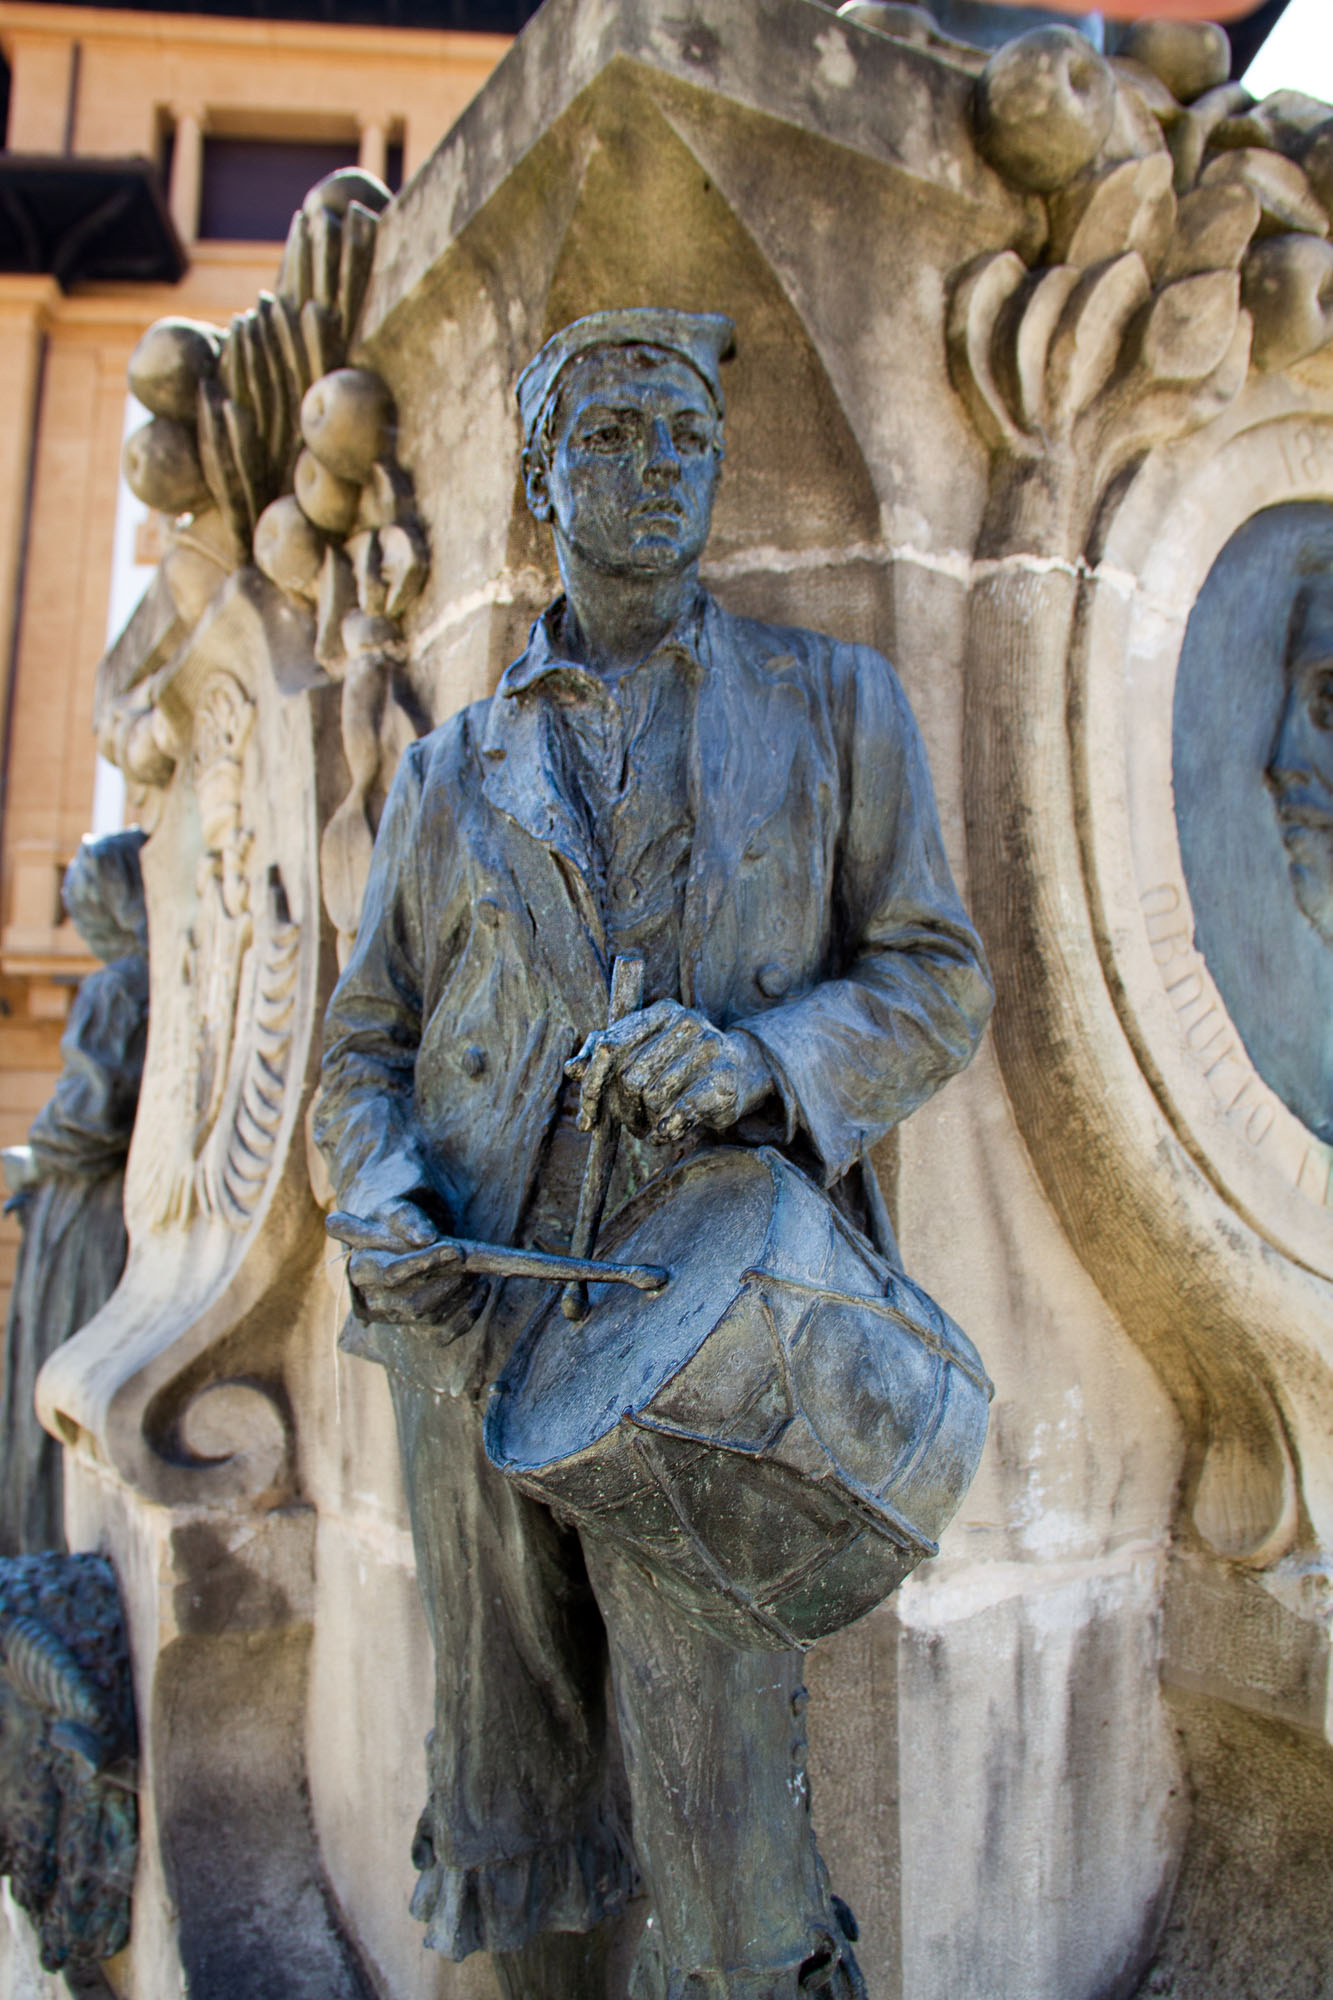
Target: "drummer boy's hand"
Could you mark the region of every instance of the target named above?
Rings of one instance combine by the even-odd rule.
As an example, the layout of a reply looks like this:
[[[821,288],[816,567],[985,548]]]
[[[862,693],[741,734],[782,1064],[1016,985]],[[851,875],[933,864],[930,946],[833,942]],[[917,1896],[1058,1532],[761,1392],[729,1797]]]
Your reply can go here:
[[[774,1089],[774,1079],[761,1045],[742,1031],[721,1031],[699,1013],[670,1000],[662,1000],[605,1029],[595,1031],[564,1069],[580,1086],[578,1126],[582,1130],[591,1130],[603,1105],[634,1134],[661,1143],[676,1142],[697,1125],[723,1131],[743,1117]]]
[[[450,1269],[454,1261],[444,1252],[439,1228],[413,1201],[401,1199],[386,1202],[373,1218],[364,1219],[339,1210],[326,1217],[326,1231],[350,1249],[347,1270],[355,1313],[361,1320],[437,1326],[448,1320],[467,1299],[474,1281]]]

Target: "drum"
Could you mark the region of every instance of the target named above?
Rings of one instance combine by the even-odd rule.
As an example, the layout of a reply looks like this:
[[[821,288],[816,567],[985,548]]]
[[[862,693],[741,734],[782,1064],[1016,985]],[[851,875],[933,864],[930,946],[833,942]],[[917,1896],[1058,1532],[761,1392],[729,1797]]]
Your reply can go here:
[[[588,1317],[572,1325],[555,1299],[526,1327],[490,1397],[484,1435],[490,1460],[529,1494],[648,1569],[665,1595],[714,1634],[741,1648],[805,1648],[870,1611],[927,1555],[970,1484],[984,1443],[991,1386],[972,1343],[922,1290],[885,1262],[812,1181],[773,1150],[721,1147],[697,1153],[644,1187],[600,1234],[598,1257],[667,1266],[671,1281],[651,1296],[610,1284],[591,1286]]]

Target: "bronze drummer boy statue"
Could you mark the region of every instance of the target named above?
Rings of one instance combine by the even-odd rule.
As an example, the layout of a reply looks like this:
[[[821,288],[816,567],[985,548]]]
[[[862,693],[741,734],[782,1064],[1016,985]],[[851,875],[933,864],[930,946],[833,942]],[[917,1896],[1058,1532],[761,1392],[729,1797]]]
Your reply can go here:
[[[611,1539],[579,1532],[495,1470],[482,1444],[488,1390],[550,1286],[530,1277],[478,1279],[427,1254],[443,1235],[564,1253],[573,1240],[591,1128],[604,1116],[621,1135],[608,1213],[654,1173],[709,1142],[773,1147],[828,1191],[845,1217],[888,1247],[867,1150],[970,1059],[992,1004],[983,954],[949,877],[924,749],[890,666],[870,649],[732,616],[700,589],[698,574],[723,457],[721,366],[733,329],[723,316],[645,309],[592,314],[557,333],[519,379],[527,501],[552,526],[564,588],[491,698],[456,715],[405,753],[378,835],[357,942],[329,1008],[318,1135],[332,1170],[356,1316],[344,1342],[389,1367],[423,1592],[435,1639],[437,1702],[414,1902],[430,1946],[452,1957],[491,1952],[502,1992],[521,2000],[591,2000],[605,1991],[604,1926],[643,1878],[652,1912],[630,1984],[636,2000],[790,2000],[864,1995],[846,1910],[831,1893],[810,1829],[799,1653],[736,1649],[685,1615]],[[643,1004],[607,1027],[609,968],[636,953],[643,961]]]

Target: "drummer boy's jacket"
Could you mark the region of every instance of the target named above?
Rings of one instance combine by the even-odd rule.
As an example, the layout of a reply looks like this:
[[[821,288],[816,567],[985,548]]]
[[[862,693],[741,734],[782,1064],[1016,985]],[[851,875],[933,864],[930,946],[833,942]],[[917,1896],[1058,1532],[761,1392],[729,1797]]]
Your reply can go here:
[[[772,1136],[832,1183],[972,1056],[993,1001],[981,945],[961,906],[945,859],[925,752],[897,676],[879,654],[814,633],[734,617],[706,596],[663,646],[684,683],[682,760],[647,757],[635,769],[629,730],[620,746],[628,800],[642,798],[654,896],[673,884],[669,963],[679,974],[678,998],[722,1027],[742,1026],[762,1043],[782,1096]],[[605,901],[606,844],[589,825],[586,725],[575,748],[560,696],[587,673],[558,656],[559,603],[539,623],[494,697],[459,713],[404,753],[379,830],[356,943],[329,1007],[317,1136],[336,1176],[339,1207],[370,1217],[388,1200],[429,1189],[446,1201],[458,1234],[500,1243],[518,1241],[561,1099],[564,1063],[605,1018],[609,955],[626,941],[624,916]],[[648,797],[655,771],[678,798]],[[386,1361],[399,1344],[358,1341]]]

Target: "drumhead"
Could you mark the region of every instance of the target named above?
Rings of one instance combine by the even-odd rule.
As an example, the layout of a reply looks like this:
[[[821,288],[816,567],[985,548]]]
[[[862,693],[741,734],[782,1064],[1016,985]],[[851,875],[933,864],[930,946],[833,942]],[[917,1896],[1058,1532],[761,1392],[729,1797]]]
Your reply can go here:
[[[672,1274],[662,1292],[646,1295],[623,1285],[592,1285],[589,1315],[578,1325],[565,1319],[556,1296],[521,1337],[493,1397],[487,1421],[487,1447],[493,1460],[515,1476],[570,1458],[612,1431],[627,1411],[642,1411],[699,1349],[735,1295],[736,1274],[762,1259],[775,1200],[772,1169],[762,1152],[722,1148],[693,1155],[646,1186],[601,1233],[596,1254],[613,1261],[662,1265]],[[719,1296],[719,1277],[726,1277],[727,1295]]]

